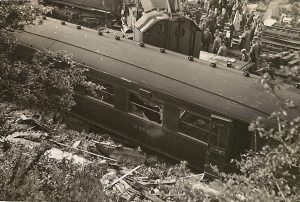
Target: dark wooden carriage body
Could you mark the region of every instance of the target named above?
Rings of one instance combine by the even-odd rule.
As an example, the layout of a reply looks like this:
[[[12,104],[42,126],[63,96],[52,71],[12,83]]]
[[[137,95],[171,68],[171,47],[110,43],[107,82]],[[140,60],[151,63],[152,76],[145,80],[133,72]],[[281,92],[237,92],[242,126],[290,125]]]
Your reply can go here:
[[[74,116],[85,121],[90,124],[96,125],[112,131],[139,144],[178,160],[186,160],[192,166],[209,172],[209,164],[216,165],[223,171],[230,171],[229,161],[233,158],[237,158],[253,145],[253,136],[248,130],[248,124],[258,116],[266,117],[279,107],[275,98],[262,90],[257,76],[243,77],[242,72],[225,67],[212,68],[208,62],[195,59],[191,61],[184,55],[169,51],[161,53],[159,48],[148,45],[141,46],[136,42],[124,39],[116,40],[114,36],[105,33],[100,36],[96,31],[86,28],[79,30],[72,24],[61,25],[60,21],[49,18],[41,25],[27,26],[24,32],[17,33],[18,43],[22,45],[22,50],[33,49],[64,50],[73,54],[73,59],[78,63],[88,68],[87,77],[103,87],[95,95],[87,94],[83,95],[79,94],[75,97],[77,105],[71,112]],[[285,98],[294,100],[296,104],[300,103],[299,89],[284,84],[278,92]],[[300,113],[296,110],[290,115],[293,117]]]

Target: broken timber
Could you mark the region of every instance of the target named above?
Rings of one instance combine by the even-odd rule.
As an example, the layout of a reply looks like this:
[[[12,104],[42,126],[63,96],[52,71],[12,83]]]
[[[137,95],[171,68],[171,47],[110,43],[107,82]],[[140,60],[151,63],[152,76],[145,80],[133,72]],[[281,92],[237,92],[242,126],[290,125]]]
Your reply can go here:
[[[106,160],[108,160],[116,162],[117,160],[107,157],[97,154],[91,152],[76,148],[72,147],[72,146],[61,143],[58,142],[53,140],[49,140],[49,141],[54,143],[65,147],[69,147],[78,151],[82,151],[81,152],[89,154],[95,156],[102,158]]]
[[[113,181],[107,188],[111,187],[118,182],[123,179],[127,176],[129,175],[140,168],[141,166],[140,165],[136,167],[121,177]]]

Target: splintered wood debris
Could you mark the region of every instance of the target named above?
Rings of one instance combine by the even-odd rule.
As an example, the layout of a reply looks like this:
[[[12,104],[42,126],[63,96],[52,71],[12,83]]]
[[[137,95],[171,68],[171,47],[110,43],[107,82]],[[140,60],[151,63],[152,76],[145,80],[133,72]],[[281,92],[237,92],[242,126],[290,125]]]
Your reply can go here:
[[[194,182],[193,189],[198,189],[204,192],[211,193],[218,195],[219,191],[206,185],[202,181],[205,174],[192,174],[186,167],[186,162],[181,162],[181,164],[173,166],[167,166],[152,156],[148,157],[139,147],[135,149],[125,147],[119,144],[114,143],[110,138],[106,139],[95,140],[88,138],[73,138],[60,139],[60,135],[48,125],[36,118],[31,114],[24,112],[18,113],[15,120],[10,120],[15,126],[16,131],[1,139],[1,142],[8,142],[11,144],[21,144],[31,148],[40,147],[44,142],[48,142],[52,147],[45,151],[44,155],[49,158],[53,158],[59,161],[67,159],[71,163],[76,163],[84,166],[92,162],[89,158],[95,159],[108,166],[107,173],[103,175],[100,181],[108,196],[117,196],[118,201],[150,201],[154,202],[173,201],[178,193],[173,192],[179,184],[185,181]],[[97,137],[93,135],[90,137]],[[147,167],[145,164],[147,161]]]

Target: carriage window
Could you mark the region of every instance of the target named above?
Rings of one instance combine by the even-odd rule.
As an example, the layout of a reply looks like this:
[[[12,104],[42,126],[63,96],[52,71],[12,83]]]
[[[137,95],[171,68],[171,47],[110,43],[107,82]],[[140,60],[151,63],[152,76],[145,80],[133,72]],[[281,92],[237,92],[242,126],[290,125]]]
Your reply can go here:
[[[212,126],[212,134],[210,140],[210,144],[214,146],[216,146],[222,148],[226,148],[227,146],[228,138],[230,130],[229,126],[224,123],[216,121],[213,121]]]
[[[129,92],[129,107],[128,112],[147,120],[160,124],[162,124],[163,106],[164,105],[160,102],[151,98],[145,97],[144,97],[139,93]]]
[[[106,83],[107,82],[91,79],[87,79],[93,83],[93,90],[91,91],[86,92],[86,94],[95,98],[105,103],[112,105],[114,105],[114,90],[113,85]]]
[[[207,137],[209,130],[210,132],[210,124],[211,120],[209,118],[202,116],[194,114],[184,110],[180,110],[179,120],[178,131],[179,132],[183,133],[204,141],[207,141],[208,135]]]

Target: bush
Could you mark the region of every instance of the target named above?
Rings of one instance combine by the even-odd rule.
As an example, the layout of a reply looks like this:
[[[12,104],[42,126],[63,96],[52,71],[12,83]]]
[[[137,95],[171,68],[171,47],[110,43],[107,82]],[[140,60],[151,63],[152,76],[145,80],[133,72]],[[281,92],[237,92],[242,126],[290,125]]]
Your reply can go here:
[[[100,180],[106,169],[106,165],[100,164],[95,160],[83,167],[67,160],[58,161],[47,157],[44,153],[49,147],[45,144],[40,147],[33,150],[20,145],[12,145],[10,149],[5,152],[0,152],[1,159],[0,176],[0,200],[25,200],[34,201],[38,200],[55,201],[107,201]]]
[[[2,92],[2,99],[16,102],[21,105],[29,107],[35,107],[44,111],[53,110],[68,110],[75,105],[73,98],[74,92],[75,94],[74,88],[84,82],[85,78],[83,74],[84,70],[76,65],[71,59],[71,55],[65,52],[61,51],[54,52],[50,51],[45,51],[36,53],[31,64],[28,64],[21,61],[14,62],[10,64],[8,61],[3,63],[1,70],[2,70],[0,85]]]

